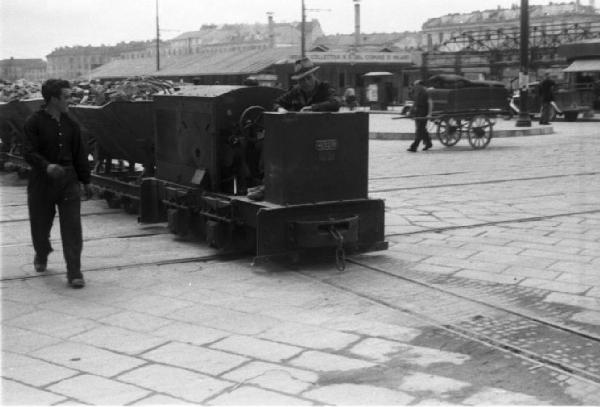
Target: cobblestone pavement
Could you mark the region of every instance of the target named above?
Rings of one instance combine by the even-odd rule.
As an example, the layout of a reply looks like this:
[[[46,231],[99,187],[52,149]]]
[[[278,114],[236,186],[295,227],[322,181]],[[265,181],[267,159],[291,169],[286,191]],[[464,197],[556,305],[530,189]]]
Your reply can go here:
[[[463,142],[451,149],[436,145],[432,151],[407,154],[408,141],[371,140],[370,195],[386,199],[386,229],[390,250],[352,257],[343,273],[326,264],[250,266],[248,259],[225,261],[200,258],[213,252],[200,244],[174,240],[163,224],[137,225],[133,216],[105,208],[101,201],[84,202],[84,265],[88,286],[82,290],[67,289],[57,227],[53,232],[55,251],[50,258],[49,271],[42,278],[33,271],[23,183],[13,174],[0,174],[2,253],[2,398],[4,404],[307,404],[521,404],[598,405],[600,401],[600,181],[600,129],[597,123],[556,123],[553,135],[493,139],[487,150],[473,151]]]

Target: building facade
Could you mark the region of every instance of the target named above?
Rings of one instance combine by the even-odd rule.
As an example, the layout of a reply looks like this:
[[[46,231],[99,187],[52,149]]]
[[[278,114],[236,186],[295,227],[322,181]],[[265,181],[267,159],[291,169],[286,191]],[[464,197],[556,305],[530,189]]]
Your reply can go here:
[[[24,79],[30,81],[43,81],[46,77],[46,62],[41,59],[19,59],[11,58],[9,59],[0,60],[0,79],[7,81],[13,82],[17,80]]]
[[[159,47],[161,57],[165,57],[196,54],[205,54],[236,51],[258,50],[279,47],[301,46],[301,26],[299,22],[285,23],[275,23],[271,15],[267,24],[243,24],[203,25],[199,30],[182,33],[173,39],[162,41]],[[148,44],[142,48],[121,52],[120,57],[125,59],[152,58],[156,56],[156,42]],[[306,42],[310,45],[314,43],[315,39],[324,36],[319,21],[315,19],[306,24],[305,33]]]
[[[514,6],[509,9],[483,10],[465,14],[453,14],[431,19],[424,23],[422,32],[424,37],[423,76],[439,73],[455,73],[474,79],[490,79],[503,81],[509,86],[513,85],[519,73],[520,61],[520,7]],[[558,52],[558,47],[566,43],[600,37],[600,16],[593,4],[583,5],[577,2],[530,6],[529,11],[530,30],[529,39],[529,74],[531,81],[539,78],[543,72],[549,72],[557,79],[562,79],[566,61]]]
[[[84,46],[62,47],[56,49],[51,53],[46,56],[47,60],[47,77],[60,78],[69,80],[82,79],[87,79],[92,70],[114,59],[119,58],[122,53],[134,49],[145,48],[151,41],[145,42],[131,42],[127,43],[123,42],[113,46]]]

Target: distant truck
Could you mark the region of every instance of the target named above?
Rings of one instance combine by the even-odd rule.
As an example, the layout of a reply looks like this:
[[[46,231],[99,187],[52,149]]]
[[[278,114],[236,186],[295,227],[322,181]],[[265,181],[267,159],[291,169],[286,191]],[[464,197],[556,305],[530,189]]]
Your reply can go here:
[[[563,116],[565,121],[573,122],[576,121],[580,114],[583,115],[593,112],[596,95],[593,84],[587,84],[583,83],[579,84],[558,83],[554,91],[554,100],[551,104],[551,110],[550,117],[552,121],[558,116]],[[539,91],[539,82],[531,82],[528,88],[528,111],[532,116],[540,114],[542,104]],[[510,104],[513,111],[518,114],[520,111],[520,92],[518,88],[513,94]]]

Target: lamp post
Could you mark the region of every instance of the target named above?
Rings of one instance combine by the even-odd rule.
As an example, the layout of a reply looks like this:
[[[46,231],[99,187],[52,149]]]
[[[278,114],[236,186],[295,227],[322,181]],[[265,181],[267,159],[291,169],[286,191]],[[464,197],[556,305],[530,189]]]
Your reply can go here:
[[[528,91],[529,77],[528,73],[529,67],[529,13],[528,0],[521,0],[520,13],[521,11],[520,22],[520,72],[519,76],[520,96],[520,112],[516,124],[517,127],[531,127],[531,118],[528,109]]]

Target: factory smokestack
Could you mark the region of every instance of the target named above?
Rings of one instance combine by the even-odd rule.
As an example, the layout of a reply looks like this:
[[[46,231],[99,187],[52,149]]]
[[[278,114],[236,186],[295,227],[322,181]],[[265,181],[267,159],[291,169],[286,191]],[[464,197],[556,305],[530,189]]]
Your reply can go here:
[[[275,36],[274,29],[273,12],[269,12],[267,13],[268,17],[268,32],[269,48],[274,48],[275,46]]]
[[[355,47],[359,48],[360,44],[360,0],[354,0],[355,16]]]

